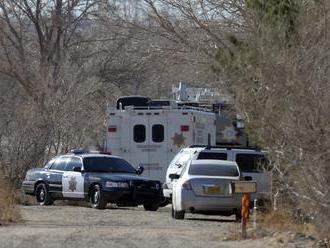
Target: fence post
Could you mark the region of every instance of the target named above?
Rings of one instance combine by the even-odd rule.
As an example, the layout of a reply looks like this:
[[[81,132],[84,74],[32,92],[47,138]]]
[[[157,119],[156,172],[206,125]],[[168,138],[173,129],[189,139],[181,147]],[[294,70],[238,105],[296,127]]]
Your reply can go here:
[[[247,238],[247,221],[249,214],[250,198],[250,194],[248,193],[244,193],[242,199],[242,213],[241,211],[242,219],[242,238],[245,239]]]

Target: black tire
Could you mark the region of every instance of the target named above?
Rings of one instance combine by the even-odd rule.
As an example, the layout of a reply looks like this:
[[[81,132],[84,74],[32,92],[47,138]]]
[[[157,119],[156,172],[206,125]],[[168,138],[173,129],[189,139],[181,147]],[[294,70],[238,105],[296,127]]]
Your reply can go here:
[[[174,210],[173,205],[172,208],[172,218],[181,220],[184,219],[185,213],[185,211],[178,211]]]
[[[37,185],[35,191],[35,196],[37,201],[41,206],[52,205],[54,201],[51,196],[49,192],[48,188],[45,183],[41,183]]]
[[[159,208],[160,207],[164,207],[171,203],[171,199],[165,198],[160,202]]]
[[[106,207],[107,203],[104,198],[103,193],[100,186],[99,185],[95,185],[91,188],[89,196],[91,207],[97,209],[103,209]]]
[[[151,203],[147,203],[143,204],[144,209],[147,211],[157,211],[159,207],[160,203],[159,205],[159,202],[149,202]]]

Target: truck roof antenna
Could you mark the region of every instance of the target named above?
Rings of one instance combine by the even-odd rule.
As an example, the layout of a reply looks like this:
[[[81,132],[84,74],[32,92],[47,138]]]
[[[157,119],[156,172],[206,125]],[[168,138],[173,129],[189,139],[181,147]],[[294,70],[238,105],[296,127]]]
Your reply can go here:
[[[188,100],[187,96],[186,87],[185,83],[182,81],[180,81],[179,84],[178,95],[178,99],[176,100],[180,101],[184,101]]]

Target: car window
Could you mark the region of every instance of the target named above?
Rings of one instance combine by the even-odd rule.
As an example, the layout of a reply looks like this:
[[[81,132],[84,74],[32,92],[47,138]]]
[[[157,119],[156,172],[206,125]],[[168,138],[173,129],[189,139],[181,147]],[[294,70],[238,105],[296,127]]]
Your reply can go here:
[[[54,158],[52,159],[49,161],[48,161],[44,167],[45,168],[50,168],[55,161],[57,159]]]
[[[64,170],[68,161],[68,158],[66,157],[62,157],[57,159],[56,160],[53,164],[50,169],[55,170]]]
[[[196,175],[215,176],[226,176],[235,177],[239,176],[239,172],[236,166],[232,165],[224,164],[226,165],[220,164],[209,164],[205,163],[201,164],[196,164],[192,163],[189,168],[188,174],[192,175]]]
[[[236,161],[239,167],[242,172],[256,172],[261,171],[263,170],[267,163],[267,161],[264,155],[260,154],[246,154],[242,153],[240,154],[236,154]]]
[[[152,141],[156,143],[160,143],[164,141],[164,126],[160,124],[157,124],[152,126]]]
[[[137,143],[141,143],[145,142],[146,138],[146,127],[143,125],[135,125],[133,129],[133,137],[135,142]]]
[[[132,173],[136,174],[136,170],[134,169],[132,165],[125,160],[120,158],[102,157],[85,157],[83,160],[84,171],[87,172],[102,172],[123,173]]]
[[[201,151],[198,156],[197,158],[198,160],[203,159],[208,159],[223,160],[227,160],[227,153],[221,152],[211,152]]]
[[[65,169],[67,171],[73,171],[74,166],[75,167],[79,167],[80,168],[82,167],[82,163],[80,158],[76,157],[72,157],[68,162]]]

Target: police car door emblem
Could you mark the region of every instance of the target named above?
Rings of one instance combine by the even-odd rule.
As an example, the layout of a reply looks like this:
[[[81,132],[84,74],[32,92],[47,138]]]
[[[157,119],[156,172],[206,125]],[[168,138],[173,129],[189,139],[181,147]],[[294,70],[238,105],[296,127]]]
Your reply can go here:
[[[69,188],[73,193],[76,189],[77,182],[75,178],[75,177],[71,177],[70,181],[69,182]]]

